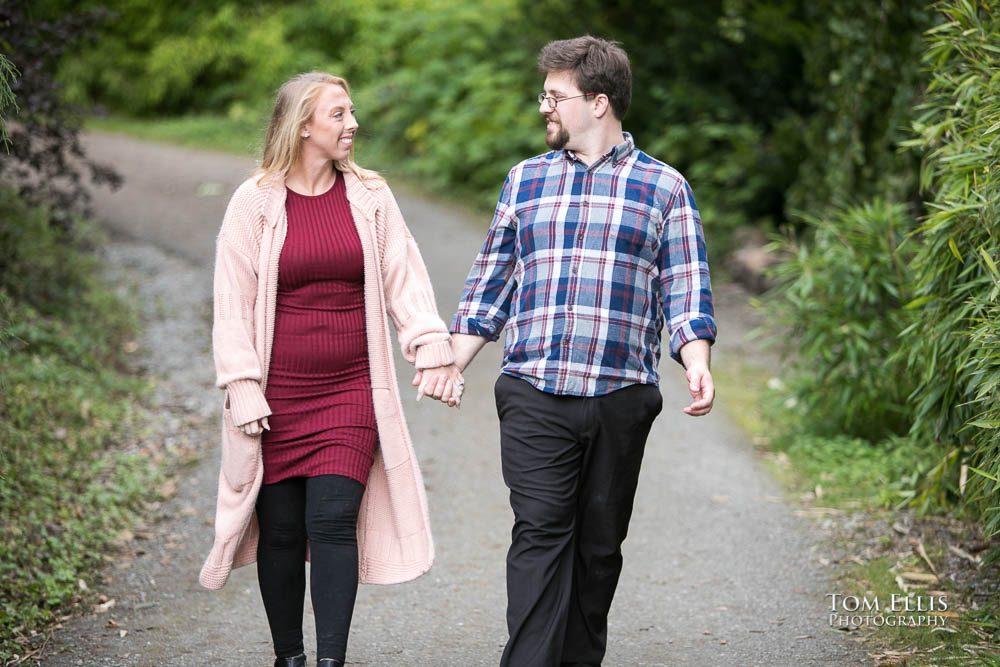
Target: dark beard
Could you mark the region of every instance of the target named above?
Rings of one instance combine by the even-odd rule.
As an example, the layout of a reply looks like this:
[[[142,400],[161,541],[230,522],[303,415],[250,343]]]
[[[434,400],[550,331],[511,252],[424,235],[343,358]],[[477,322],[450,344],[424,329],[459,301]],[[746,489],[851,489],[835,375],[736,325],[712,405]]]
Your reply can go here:
[[[548,133],[547,132],[545,140],[547,145],[554,150],[560,150],[564,148],[570,140],[570,136],[567,130],[560,125],[559,127],[559,131],[553,136]]]

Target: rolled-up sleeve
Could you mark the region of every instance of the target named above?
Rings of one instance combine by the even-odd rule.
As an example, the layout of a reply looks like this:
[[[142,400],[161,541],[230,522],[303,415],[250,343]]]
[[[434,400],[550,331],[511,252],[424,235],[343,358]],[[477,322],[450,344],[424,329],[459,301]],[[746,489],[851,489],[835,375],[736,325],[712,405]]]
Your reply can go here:
[[[517,222],[511,198],[513,176],[511,171],[504,183],[487,236],[470,270],[451,327],[451,332],[480,336],[492,341],[497,341],[510,313],[511,300],[515,287],[512,277],[516,260]]]
[[[705,339],[714,344],[717,333],[705,239],[699,212],[690,185],[682,179],[671,197],[670,206],[666,213],[661,235],[658,259],[661,303],[669,335],[670,356],[681,364],[680,349],[691,340]]]

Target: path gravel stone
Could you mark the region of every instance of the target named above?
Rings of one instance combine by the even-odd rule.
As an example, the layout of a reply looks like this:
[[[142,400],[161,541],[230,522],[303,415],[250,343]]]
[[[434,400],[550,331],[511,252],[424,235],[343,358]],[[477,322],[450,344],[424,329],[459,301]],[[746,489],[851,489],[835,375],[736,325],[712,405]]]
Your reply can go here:
[[[196,575],[212,540],[211,523],[218,466],[217,423],[221,393],[214,388],[210,349],[210,290],[214,239],[230,192],[253,169],[251,160],[93,133],[85,140],[92,157],[115,165],[128,178],[122,192],[97,194],[97,214],[117,236],[104,252],[116,281],[137,286],[149,323],[143,342],[147,371],[157,382],[154,408],[163,437],[193,443],[202,456],[177,474],[176,493],[104,573],[94,573],[94,586],[116,601],[113,609],[69,621],[49,642],[43,664],[58,666],[208,665],[271,665],[270,641],[252,567],[239,569],[222,592],[200,590]],[[697,420],[681,414],[686,395],[682,370],[667,359],[663,365],[664,409],[650,436],[625,555],[625,569],[611,616],[607,666],[782,667],[867,665],[864,649],[848,636],[829,627],[826,594],[836,592],[821,561],[823,533],[815,523],[798,516],[760,464],[746,435],[728,418],[724,386],[715,413]],[[499,366],[500,346],[489,345],[466,373],[467,393],[460,412],[426,401],[406,403],[407,417],[426,480],[438,558],[432,572],[412,583],[389,587],[362,586],[349,649],[349,665],[466,667],[497,664],[504,640],[504,558],[512,520],[500,474],[497,427],[492,388]],[[489,217],[397,187],[397,197],[428,264],[443,316],[453,313],[463,278],[483,236]],[[713,362],[719,366],[744,354],[745,325],[734,314],[743,296],[730,286],[718,285],[721,336]],[[399,359],[400,380],[407,384],[413,372]],[[307,651],[312,649],[311,616],[307,616]]]

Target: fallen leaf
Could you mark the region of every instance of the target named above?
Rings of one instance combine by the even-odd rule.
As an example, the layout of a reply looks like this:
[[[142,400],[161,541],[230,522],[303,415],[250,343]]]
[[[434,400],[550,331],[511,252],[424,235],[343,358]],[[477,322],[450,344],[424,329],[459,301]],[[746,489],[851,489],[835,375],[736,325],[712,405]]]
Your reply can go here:
[[[116,599],[110,599],[100,604],[96,605],[94,611],[99,614],[108,612],[111,609],[116,605]]]
[[[974,564],[978,567],[981,563],[981,558],[973,556],[964,550],[960,548],[953,545],[949,545],[949,550],[953,553],[960,557],[965,559]]]
[[[937,570],[936,568],[929,558],[923,545],[922,541],[917,541],[916,548],[917,552],[921,557],[927,564],[930,570],[937,576]]]
[[[172,498],[177,492],[177,483],[174,479],[169,479],[158,487],[157,492],[160,497],[165,500]]]

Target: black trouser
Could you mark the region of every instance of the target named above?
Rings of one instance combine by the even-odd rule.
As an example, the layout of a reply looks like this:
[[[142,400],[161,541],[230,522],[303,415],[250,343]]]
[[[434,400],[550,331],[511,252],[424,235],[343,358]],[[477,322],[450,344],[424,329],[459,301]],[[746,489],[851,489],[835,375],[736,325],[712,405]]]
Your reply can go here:
[[[633,385],[600,397],[557,396],[539,391],[523,380],[501,374],[494,388],[500,422],[502,470],[515,520],[507,562],[508,622],[509,637],[500,665],[516,667],[553,667],[559,665],[600,665],[606,651],[607,617],[622,567],[621,545],[626,536],[646,439],[663,402],[657,386]]]
[[[305,588],[305,554],[308,539],[311,567],[310,581],[317,636],[317,658],[345,659],[347,642],[358,586],[357,518],[364,487],[360,482],[337,474],[308,478],[293,478],[261,487],[256,506],[260,530],[257,569],[259,585],[272,636],[276,657],[292,657],[304,652],[302,631]]]

